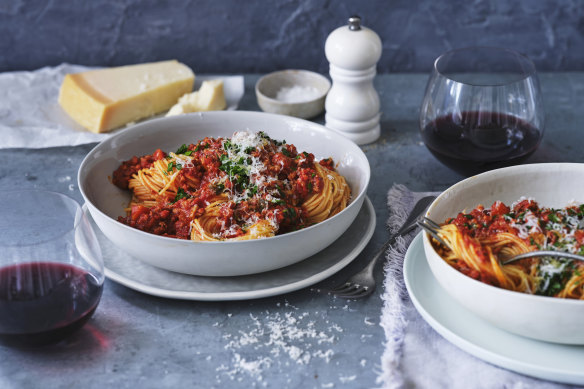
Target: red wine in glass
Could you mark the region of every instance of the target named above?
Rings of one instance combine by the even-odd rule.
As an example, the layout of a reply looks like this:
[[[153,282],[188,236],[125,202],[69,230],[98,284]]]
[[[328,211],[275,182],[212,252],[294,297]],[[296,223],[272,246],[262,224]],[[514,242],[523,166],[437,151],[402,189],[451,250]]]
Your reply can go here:
[[[47,262],[34,262],[7,266],[0,269],[0,334],[0,340],[4,343],[12,345],[39,345],[56,342],[82,327],[95,311],[100,299],[103,287],[94,276],[82,269],[68,264]]]
[[[460,173],[468,176],[497,168],[518,164],[522,162],[537,149],[542,135],[540,130],[529,123],[513,115],[495,112],[466,111],[456,114],[451,114],[439,117],[427,124],[421,131],[422,139],[431,153],[445,165]]]
[[[469,47],[446,52],[436,59],[427,85],[420,111],[420,130],[423,141],[434,156],[447,166],[467,176],[493,169],[521,163],[535,151],[543,135],[545,119],[542,96],[534,63],[528,57],[510,49],[491,47]]]

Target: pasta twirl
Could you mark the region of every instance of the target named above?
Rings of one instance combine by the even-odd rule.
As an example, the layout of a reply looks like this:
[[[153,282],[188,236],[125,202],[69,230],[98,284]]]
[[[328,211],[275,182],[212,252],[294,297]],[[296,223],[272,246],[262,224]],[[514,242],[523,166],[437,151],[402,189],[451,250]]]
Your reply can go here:
[[[504,266],[500,262],[515,255],[536,250],[562,251],[580,254],[584,254],[584,230],[581,226],[584,222],[584,205],[577,206],[573,205],[560,209],[540,207],[534,200],[522,198],[509,207],[497,200],[489,210],[480,205],[468,213],[461,212],[454,218],[447,219],[439,231],[440,236],[451,248],[445,247],[433,239],[433,245],[446,262],[463,273],[480,281],[499,287],[520,292],[564,298],[584,299],[584,262],[567,259],[547,257],[524,259]]]

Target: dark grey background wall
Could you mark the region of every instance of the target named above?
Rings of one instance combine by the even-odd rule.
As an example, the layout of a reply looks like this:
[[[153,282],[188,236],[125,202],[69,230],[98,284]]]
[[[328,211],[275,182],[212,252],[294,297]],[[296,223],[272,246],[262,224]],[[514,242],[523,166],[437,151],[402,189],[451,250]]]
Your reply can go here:
[[[494,45],[517,49],[532,58],[540,71],[570,70],[584,70],[584,2],[579,0],[451,0],[365,0],[359,1],[285,0],[279,1],[251,0],[0,0],[0,71],[33,69],[65,62],[87,65],[111,66],[175,58],[185,62],[199,73],[220,73],[265,72],[286,68],[300,68],[326,72],[329,66],[324,55],[324,44],[327,36],[335,28],[344,24],[350,15],[359,13],[365,25],[375,30],[382,38],[384,50],[378,68],[378,72],[425,72],[430,69],[433,59],[445,50],[474,45]]]

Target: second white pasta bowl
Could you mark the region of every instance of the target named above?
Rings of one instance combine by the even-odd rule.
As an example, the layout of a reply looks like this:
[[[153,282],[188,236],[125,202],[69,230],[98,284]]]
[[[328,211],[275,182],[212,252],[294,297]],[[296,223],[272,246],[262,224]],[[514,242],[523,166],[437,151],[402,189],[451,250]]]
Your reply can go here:
[[[423,238],[424,250],[431,270],[441,286],[457,301],[467,309],[495,326],[515,334],[539,340],[565,344],[584,345],[584,332],[581,327],[584,322],[584,301],[565,299],[520,293],[495,287],[470,278],[449,265],[436,251],[430,241],[429,236],[425,233]],[[497,200],[509,205],[522,197],[533,198],[542,206],[558,208],[562,208],[574,202],[584,203],[584,164],[560,163],[548,163],[517,166],[495,170],[474,176],[457,183],[442,193],[428,209],[426,216],[435,221],[440,223],[464,210],[469,211],[480,204],[488,208]]]
[[[370,177],[370,168],[366,156],[356,144],[318,124],[300,119],[279,115],[256,112],[232,111],[221,111],[185,115],[151,120],[127,129],[97,145],[86,157],[80,167],[78,177],[79,186],[91,215],[100,229],[116,246],[134,257],[157,267],[181,273],[208,276],[234,276],[258,273],[288,266],[315,254],[334,242],[353,222],[363,203]],[[313,153],[317,159],[332,157],[337,164],[337,171],[345,177],[352,191],[351,201],[343,211],[322,222],[300,230],[268,238],[243,241],[198,242],[155,235],[138,230],[117,221],[117,217],[125,215],[124,209],[128,204],[132,194],[113,185],[111,179],[113,172],[122,162],[132,157],[150,154],[159,148],[165,151],[174,151],[183,144],[196,143],[206,137],[230,137],[237,131],[264,132],[272,138],[294,144],[298,150]]]

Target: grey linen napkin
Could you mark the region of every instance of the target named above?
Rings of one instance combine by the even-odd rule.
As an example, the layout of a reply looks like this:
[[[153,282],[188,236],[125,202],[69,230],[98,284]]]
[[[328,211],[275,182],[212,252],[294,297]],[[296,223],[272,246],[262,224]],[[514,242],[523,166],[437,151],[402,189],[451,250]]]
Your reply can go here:
[[[572,387],[523,376],[487,363],[459,349],[443,338],[429,326],[417,312],[410,299],[404,283],[402,271],[405,253],[415,234],[398,238],[395,244],[386,252],[384,291],[382,297],[384,304],[381,317],[381,324],[385,331],[386,339],[378,383],[384,388],[433,388],[466,389],[471,388],[556,389]],[[403,185],[394,185],[388,192],[389,217],[387,222],[389,230],[394,232],[401,226],[416,201],[422,197],[438,193],[413,192]]]

